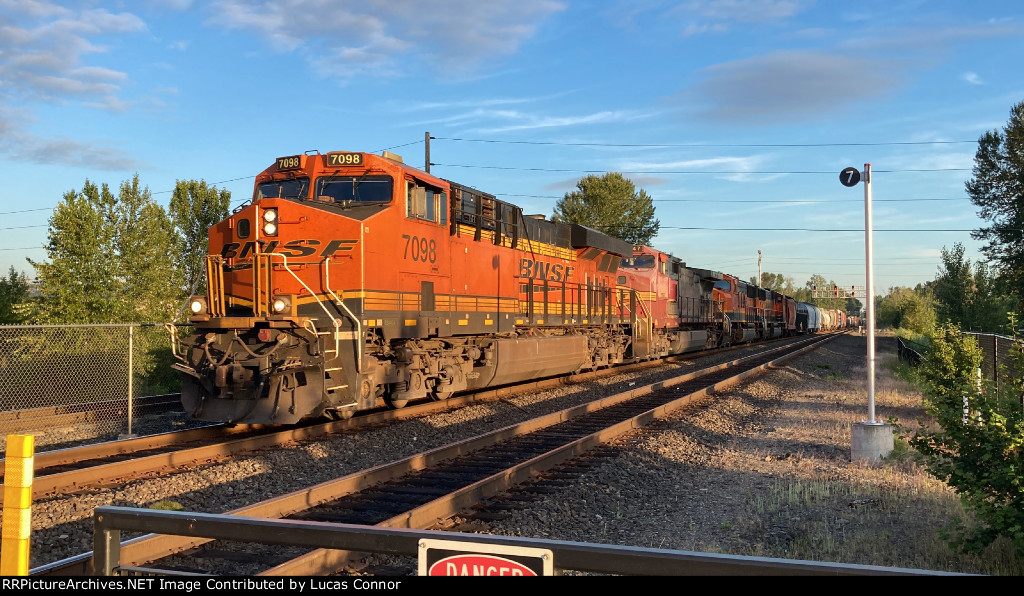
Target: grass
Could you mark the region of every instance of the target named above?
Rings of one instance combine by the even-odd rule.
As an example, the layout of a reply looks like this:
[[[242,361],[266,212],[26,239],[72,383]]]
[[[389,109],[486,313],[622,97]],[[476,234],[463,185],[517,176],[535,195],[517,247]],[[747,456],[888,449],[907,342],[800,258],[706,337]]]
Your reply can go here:
[[[825,379],[833,381],[840,381],[844,380],[844,376],[831,365],[827,364],[814,364],[813,367],[817,370],[825,371]]]
[[[746,516],[735,525],[744,536],[761,538],[752,542],[748,550],[757,556],[777,557],[871,565],[884,561],[887,566],[920,569],[949,570],[1001,575],[1021,575],[1024,565],[1007,543],[996,543],[982,556],[958,555],[930,528],[941,527],[953,517],[970,517],[955,495],[938,487],[919,484],[912,476],[898,474],[902,476],[897,486],[883,486],[872,483],[851,484],[842,480],[778,480],[767,493],[750,502]]]
[[[1008,540],[999,540],[980,555],[964,554],[952,550],[941,532],[952,527],[954,519],[972,520],[971,512],[965,509],[958,495],[946,484],[929,474],[920,463],[919,455],[897,436],[891,453],[880,462],[867,463],[815,458],[810,452],[807,461],[779,474],[763,489],[748,497],[744,513],[731,520],[734,533],[741,538],[745,552],[736,554],[996,575],[1024,575],[1024,558],[1017,556]],[[862,417],[861,406],[865,396],[866,375],[852,369],[849,380],[840,385],[830,385],[807,419],[792,417],[787,428],[787,439],[806,445],[849,445],[849,424]],[[879,413],[892,421],[916,426],[916,419],[924,415],[916,370],[898,362],[894,354],[884,354],[876,373],[876,401]],[[813,363],[812,369],[829,381],[833,366]],[[811,400],[822,388],[809,390],[801,399]]]

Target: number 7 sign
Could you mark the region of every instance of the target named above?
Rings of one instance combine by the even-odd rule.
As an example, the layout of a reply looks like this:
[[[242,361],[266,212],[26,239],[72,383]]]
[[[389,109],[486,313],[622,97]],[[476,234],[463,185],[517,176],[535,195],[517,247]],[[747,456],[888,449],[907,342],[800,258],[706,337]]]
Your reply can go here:
[[[860,171],[853,167],[847,167],[840,172],[840,180],[843,185],[848,187],[852,187],[858,184],[861,179]]]

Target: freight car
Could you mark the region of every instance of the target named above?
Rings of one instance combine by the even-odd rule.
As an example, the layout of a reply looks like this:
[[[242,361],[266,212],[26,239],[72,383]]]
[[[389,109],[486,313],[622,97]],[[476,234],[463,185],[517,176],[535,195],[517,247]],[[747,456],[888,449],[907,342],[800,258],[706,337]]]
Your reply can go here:
[[[418,398],[445,399],[456,392],[796,333],[801,307],[793,299],[715,271],[689,267],[682,260],[648,247],[632,245],[583,226],[549,221],[486,193],[406,165],[397,155],[350,152],[284,156],[256,177],[253,200],[210,228],[206,271],[208,294],[190,300],[194,335],[173,339],[185,410],[196,419],[234,423],[290,424],[309,417],[343,418],[381,403],[397,409]]]
[[[821,328],[822,322],[822,317],[821,310],[812,304],[800,301],[797,305],[797,310],[796,321],[797,333],[816,333]]]

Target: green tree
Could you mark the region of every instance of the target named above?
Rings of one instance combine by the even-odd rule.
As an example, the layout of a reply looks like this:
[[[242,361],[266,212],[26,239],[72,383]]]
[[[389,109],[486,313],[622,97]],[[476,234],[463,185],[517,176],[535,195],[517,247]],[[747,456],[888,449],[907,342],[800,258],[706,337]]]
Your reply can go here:
[[[979,140],[974,160],[973,177],[964,185],[971,202],[980,208],[979,217],[990,222],[990,226],[980,228],[972,233],[973,238],[988,242],[980,250],[994,266],[995,273],[1014,300],[1016,312],[1024,312],[1024,101],[1011,107],[1010,119],[1002,132],[997,130],[986,132]]]
[[[926,467],[931,474],[947,483],[956,491],[967,508],[973,511],[980,525],[969,526],[955,519],[951,543],[965,551],[979,552],[1001,535],[1009,538],[1018,554],[1024,555],[1024,482],[1020,479],[1024,466],[1024,412],[1019,398],[1024,392],[1024,378],[1006,375],[997,386],[986,381],[979,386],[975,372],[982,362],[982,353],[973,337],[963,335],[955,325],[945,325],[932,336],[932,348],[919,369],[925,381],[926,408],[936,425],[917,429],[908,439],[909,444],[923,455]],[[1024,353],[1018,348],[1014,356],[1018,369],[1024,371]]]
[[[118,268],[115,247],[115,199],[106,184],[99,187],[87,180],[81,191],[68,191],[50,216],[46,249],[48,261],[35,262],[30,260],[38,275],[41,304],[40,314],[43,322],[56,323],[102,323],[118,320],[123,302],[118,276]]]
[[[578,224],[592,228],[636,245],[648,245],[660,228],[660,221],[654,218],[653,199],[641,188],[638,192],[633,183],[619,173],[608,173],[602,176],[588,175],[577,182],[577,190],[567,193],[556,204],[552,219],[557,222]]]
[[[974,263],[973,267],[970,259],[965,258],[965,250],[962,244],[956,243],[952,249],[942,248],[941,264],[937,276],[930,286],[934,295],[937,315],[940,321],[953,323],[965,329],[985,331],[997,331],[1002,328],[1010,308],[1008,301],[1000,293],[987,265],[982,262]]]
[[[121,183],[115,209],[115,226],[114,246],[118,261],[117,279],[113,282],[127,300],[122,305],[120,322],[157,322],[170,320],[183,298],[182,283],[174,257],[178,245],[170,219],[164,208],[153,201],[149,188],[141,188],[137,173],[131,181]]]
[[[0,324],[17,324],[23,321],[16,308],[20,304],[24,303],[28,299],[30,286],[27,277],[24,272],[18,273],[13,266],[10,266],[7,278],[0,278]]]
[[[42,321],[56,323],[158,322],[169,320],[184,297],[183,285],[174,260],[177,244],[174,239],[174,230],[165,209],[154,201],[148,189],[141,187],[137,174],[132,180],[123,182],[115,198],[106,184],[99,187],[87,180],[81,192],[69,191],[55,209],[50,219],[49,240],[46,248],[48,260],[41,262],[29,261],[37,268],[40,285],[40,312]]]
[[[177,257],[177,266],[184,284],[182,291],[191,294],[205,294],[204,260],[208,249],[208,228],[227,217],[230,201],[230,192],[226,190],[218,190],[216,186],[210,186],[203,180],[177,180],[170,202],[170,214],[178,244],[174,253]]]
[[[930,295],[926,292],[919,292],[908,288],[896,287],[890,289],[888,294],[883,297],[876,297],[876,322],[879,326],[907,330],[919,335],[931,333],[935,327],[936,316]]]
[[[838,287],[834,281],[826,281],[825,277],[819,274],[812,274],[805,286],[807,298],[805,301],[815,305],[823,309],[846,310],[846,300],[845,291],[841,288],[838,289],[839,297],[835,297],[833,289]]]
[[[755,276],[751,276],[750,283],[757,285],[761,287],[775,291],[784,293],[787,286],[787,279],[782,273],[772,273],[762,272],[760,284]],[[788,280],[790,288],[792,287],[792,280],[790,277]]]

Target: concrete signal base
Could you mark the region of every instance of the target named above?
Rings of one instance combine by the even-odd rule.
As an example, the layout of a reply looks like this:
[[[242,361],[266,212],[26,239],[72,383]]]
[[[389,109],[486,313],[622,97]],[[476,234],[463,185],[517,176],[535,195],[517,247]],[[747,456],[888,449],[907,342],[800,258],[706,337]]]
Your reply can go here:
[[[890,424],[880,422],[870,423],[862,420],[861,422],[851,424],[851,461],[864,460],[877,461],[891,453],[894,448],[893,430]]]

